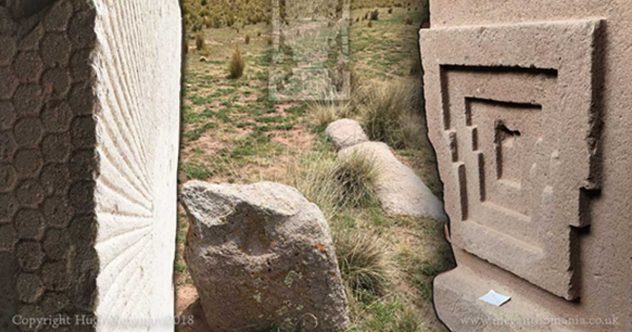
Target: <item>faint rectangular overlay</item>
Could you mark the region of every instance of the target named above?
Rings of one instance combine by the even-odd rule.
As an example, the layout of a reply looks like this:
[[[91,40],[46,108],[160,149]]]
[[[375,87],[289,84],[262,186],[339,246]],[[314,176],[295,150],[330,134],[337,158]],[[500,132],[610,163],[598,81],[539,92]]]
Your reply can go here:
[[[269,76],[269,98],[275,101],[304,101],[349,100],[351,79],[349,68],[349,44],[350,0],[272,0],[273,50]]]

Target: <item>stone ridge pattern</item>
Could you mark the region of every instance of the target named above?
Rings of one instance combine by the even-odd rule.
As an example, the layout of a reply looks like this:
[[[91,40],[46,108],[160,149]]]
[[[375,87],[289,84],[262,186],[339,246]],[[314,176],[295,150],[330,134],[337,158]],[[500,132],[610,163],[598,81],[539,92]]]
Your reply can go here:
[[[98,268],[97,256],[93,247],[96,236],[96,225],[94,213],[95,125],[93,114],[95,100],[92,88],[92,70],[89,63],[90,53],[95,44],[94,25],[95,10],[84,0],[61,0],[31,16],[17,19],[12,17],[7,8],[0,7],[0,331],[29,330],[50,330],[52,326],[17,326],[11,323],[12,317],[45,317],[57,314],[91,314],[94,309]],[[63,327],[57,330],[94,330],[92,326]]]

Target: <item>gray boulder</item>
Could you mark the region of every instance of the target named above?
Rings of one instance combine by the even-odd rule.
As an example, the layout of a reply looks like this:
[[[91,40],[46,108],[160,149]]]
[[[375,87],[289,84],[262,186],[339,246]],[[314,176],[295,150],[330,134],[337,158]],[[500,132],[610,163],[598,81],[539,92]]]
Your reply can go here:
[[[342,149],[361,143],[369,141],[367,136],[361,126],[357,121],[349,119],[341,119],[330,123],[326,129],[326,134],[331,138],[333,143],[337,149]]]
[[[262,331],[275,327],[285,331],[343,331],[349,323],[345,293],[329,229],[325,219],[319,208],[305,199],[296,189],[280,184],[265,182],[248,185],[215,184],[193,181],[184,185],[181,194],[181,201],[188,213],[190,225],[185,256],[192,277],[199,293],[203,312],[211,331]]]
[[[447,221],[447,217],[444,211],[442,203],[413,171],[398,160],[386,144],[379,142],[364,142],[339,151],[339,158],[347,158],[354,154],[373,159],[377,168],[376,190],[378,198],[385,212],[395,215],[401,215],[430,218],[440,221]]]

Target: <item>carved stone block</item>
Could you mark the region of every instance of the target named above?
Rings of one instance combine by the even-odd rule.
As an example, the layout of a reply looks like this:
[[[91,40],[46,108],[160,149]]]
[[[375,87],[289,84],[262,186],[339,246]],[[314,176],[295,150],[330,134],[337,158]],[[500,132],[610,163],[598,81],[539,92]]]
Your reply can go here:
[[[452,231],[454,244],[559,296],[572,300],[577,296],[574,280],[573,252],[574,228],[588,224],[582,199],[582,191],[596,188],[593,163],[595,135],[593,90],[594,44],[600,21],[579,21],[431,30],[423,32],[422,47],[425,57],[427,88],[433,98],[427,100],[434,126],[439,126],[440,132],[434,134],[434,140],[443,139],[448,144],[436,144],[446,189],[447,210],[452,220]],[[458,46],[449,49],[442,45]]]
[[[439,317],[454,331],[632,330],[632,297],[631,280],[632,234],[630,194],[632,161],[627,151],[632,143],[632,96],[629,92],[632,73],[632,62],[629,57],[632,12],[627,1],[581,1],[457,0],[446,2],[431,0],[432,29],[420,31],[429,135],[437,153],[440,174],[444,184],[445,207],[450,219],[450,238],[457,261],[457,268],[437,277],[434,284],[434,301]],[[491,289],[512,296],[512,300],[500,308],[492,308],[477,299]]]

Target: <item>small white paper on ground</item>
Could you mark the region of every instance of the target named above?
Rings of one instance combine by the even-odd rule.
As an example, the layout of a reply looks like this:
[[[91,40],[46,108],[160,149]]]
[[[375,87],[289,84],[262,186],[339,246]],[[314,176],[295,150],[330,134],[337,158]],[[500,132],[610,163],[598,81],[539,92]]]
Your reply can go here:
[[[493,305],[499,307],[508,302],[511,298],[510,296],[505,295],[498,293],[491,289],[488,293],[480,297],[479,300]]]

